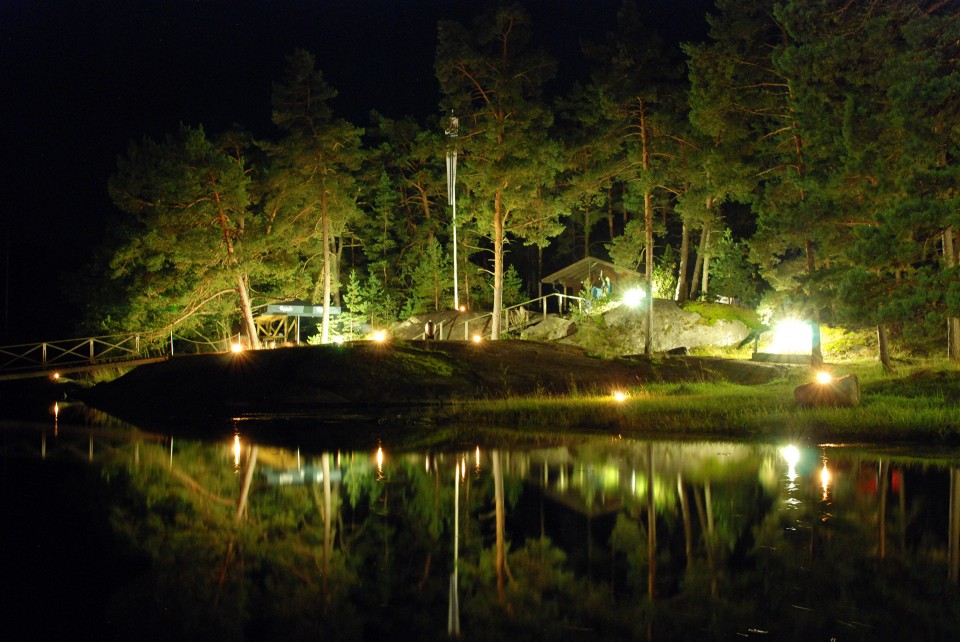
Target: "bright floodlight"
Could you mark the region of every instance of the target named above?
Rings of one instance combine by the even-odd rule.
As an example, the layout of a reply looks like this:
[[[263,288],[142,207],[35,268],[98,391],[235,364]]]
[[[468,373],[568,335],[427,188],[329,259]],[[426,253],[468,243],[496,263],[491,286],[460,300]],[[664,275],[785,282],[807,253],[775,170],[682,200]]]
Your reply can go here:
[[[632,288],[624,293],[622,301],[626,305],[632,308],[636,308],[642,303],[646,296],[646,291],[642,288]]]
[[[808,322],[795,319],[787,319],[777,323],[774,329],[773,343],[769,351],[776,354],[800,354],[810,352],[812,345],[812,329]]]
[[[373,340],[376,342],[381,343],[385,341],[387,337],[386,332],[382,330],[377,330],[373,335]]]
[[[800,451],[795,445],[789,445],[781,448],[780,453],[783,458],[790,467],[795,467],[800,459]]]
[[[231,352],[235,353],[239,353],[243,351],[244,349],[243,345],[242,344],[238,342],[239,343],[233,343],[231,346]]]
[[[613,397],[616,402],[620,403],[624,402],[627,398],[627,394],[622,391],[616,391],[613,393]]]
[[[477,334],[476,334],[472,336],[472,341],[479,344],[482,340],[482,339],[481,335]]]
[[[824,371],[816,372],[816,379],[817,383],[822,384],[828,384],[834,379],[830,373]]]

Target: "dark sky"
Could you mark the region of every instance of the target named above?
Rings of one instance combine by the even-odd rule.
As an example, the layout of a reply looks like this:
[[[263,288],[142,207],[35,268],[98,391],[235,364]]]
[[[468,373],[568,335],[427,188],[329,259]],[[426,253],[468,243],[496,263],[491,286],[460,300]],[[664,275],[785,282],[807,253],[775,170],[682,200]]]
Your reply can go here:
[[[312,52],[329,83],[341,92],[333,108],[359,125],[364,125],[370,109],[390,115],[426,117],[437,110],[438,90],[433,71],[437,19],[446,17],[468,22],[483,0],[0,0],[0,191],[2,326],[0,344],[71,337],[76,315],[63,290],[89,260],[113,212],[105,185],[128,141],[173,133],[179,124],[202,125],[212,134],[239,123],[261,136],[270,136],[270,84],[281,75],[285,57],[298,46]],[[531,0],[525,3],[532,15],[535,29],[560,63],[560,83],[583,72],[579,63],[580,37],[596,40],[613,27],[620,0]],[[636,0],[649,19],[673,39],[693,39],[702,34],[707,0]]]

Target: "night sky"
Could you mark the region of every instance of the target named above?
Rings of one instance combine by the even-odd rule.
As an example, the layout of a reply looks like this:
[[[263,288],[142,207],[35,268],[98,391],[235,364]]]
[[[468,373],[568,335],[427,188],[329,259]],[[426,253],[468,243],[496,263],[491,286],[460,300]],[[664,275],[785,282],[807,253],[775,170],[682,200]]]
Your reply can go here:
[[[72,279],[88,263],[115,211],[107,194],[107,180],[130,141],[173,133],[180,123],[203,126],[212,134],[238,124],[261,136],[275,135],[270,120],[271,83],[280,78],[287,55],[299,47],[314,53],[327,81],[341,93],[332,105],[339,114],[364,127],[371,109],[395,117],[410,115],[422,119],[437,111],[439,93],[433,70],[437,19],[450,18],[468,23],[482,4],[481,0],[251,0],[216,1],[158,0],[0,0],[0,185],[2,328],[0,345],[72,337],[77,313],[65,294]],[[613,27],[620,0],[531,0],[526,3],[542,42],[560,62],[557,92],[586,70],[580,59],[580,38],[598,40]],[[651,22],[672,39],[696,39],[705,32],[703,13],[713,4],[705,0],[636,0]]]

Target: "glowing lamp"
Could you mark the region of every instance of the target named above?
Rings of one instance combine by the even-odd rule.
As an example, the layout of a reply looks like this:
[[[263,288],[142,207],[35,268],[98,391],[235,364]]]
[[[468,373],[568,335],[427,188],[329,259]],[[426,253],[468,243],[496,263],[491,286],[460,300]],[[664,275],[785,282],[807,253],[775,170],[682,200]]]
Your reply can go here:
[[[474,343],[478,344],[482,341],[482,337],[478,334],[474,334],[476,335],[473,335],[472,340]]]
[[[622,302],[629,307],[634,308],[638,307],[642,303],[646,296],[645,290],[641,288],[634,288],[625,292],[623,296]]]
[[[621,391],[615,391],[613,394],[613,398],[616,402],[621,403],[626,400],[628,396],[625,392]]]
[[[244,348],[242,344],[238,342],[239,343],[233,343],[231,346],[231,352],[235,353],[239,353],[244,351]]]
[[[774,329],[773,343],[769,351],[778,354],[796,354],[810,352],[812,344],[812,329],[808,322],[795,319],[788,319],[778,322]]]
[[[821,371],[816,373],[816,379],[817,383],[823,385],[831,383],[833,381],[833,377],[829,372]]]
[[[382,330],[377,330],[373,335],[373,340],[378,343],[382,343],[386,340],[387,336],[386,332]]]
[[[61,375],[57,372],[53,372],[52,374],[51,372],[50,378],[54,381],[56,381],[60,379]]]

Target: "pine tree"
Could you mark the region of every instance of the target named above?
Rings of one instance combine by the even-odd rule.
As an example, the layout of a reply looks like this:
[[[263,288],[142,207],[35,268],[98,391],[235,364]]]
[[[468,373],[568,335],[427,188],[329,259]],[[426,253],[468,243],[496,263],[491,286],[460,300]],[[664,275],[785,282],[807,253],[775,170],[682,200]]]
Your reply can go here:
[[[315,257],[320,257],[321,268],[314,281],[312,300],[322,302],[321,342],[329,341],[330,311],[339,272],[339,261],[350,222],[357,216],[357,187],[353,172],[359,168],[362,158],[360,138],[363,132],[345,120],[335,117],[329,103],[338,93],[324,81],[321,71],[316,70],[313,56],[306,51],[298,50],[288,58],[288,67],[282,80],[273,87],[273,122],[286,136],[270,149],[278,170],[287,174],[283,206],[288,216],[298,221],[304,233],[298,238],[300,251],[306,256],[308,266]]]
[[[499,338],[502,312],[505,244],[510,236],[526,239],[546,239],[560,232],[558,208],[547,199],[559,168],[558,147],[547,135],[554,119],[542,96],[543,85],[554,76],[555,64],[546,55],[529,47],[530,27],[528,14],[518,6],[509,6],[478,18],[471,32],[455,22],[440,22],[436,68],[447,109],[459,119],[460,132],[458,138],[462,170],[458,170],[458,181],[465,186],[469,197],[460,211],[476,221],[477,229],[491,242],[493,257],[493,315],[491,338]]]

